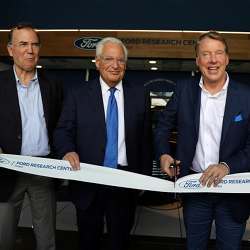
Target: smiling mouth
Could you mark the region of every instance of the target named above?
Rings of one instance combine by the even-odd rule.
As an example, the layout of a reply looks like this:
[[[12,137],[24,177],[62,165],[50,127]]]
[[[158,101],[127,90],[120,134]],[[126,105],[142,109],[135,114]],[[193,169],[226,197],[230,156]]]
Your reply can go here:
[[[209,67],[207,68],[209,72],[218,72],[219,68],[220,67]]]

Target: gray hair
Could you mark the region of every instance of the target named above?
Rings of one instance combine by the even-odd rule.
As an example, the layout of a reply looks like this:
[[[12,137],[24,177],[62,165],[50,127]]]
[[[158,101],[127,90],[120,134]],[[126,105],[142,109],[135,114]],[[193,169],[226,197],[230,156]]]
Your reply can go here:
[[[99,58],[102,54],[103,49],[105,44],[110,43],[116,44],[121,46],[123,50],[125,58],[125,61],[127,61],[128,55],[128,51],[127,49],[121,40],[117,38],[111,37],[105,37],[107,38],[103,38],[100,42],[97,43],[96,48],[96,57]]]
[[[40,36],[39,34],[36,30],[31,24],[27,23],[18,23],[18,24],[12,27],[8,35],[8,45],[9,47],[12,43],[13,37],[13,33],[15,30],[28,29],[32,30],[36,35],[38,39],[39,45],[41,42]]]

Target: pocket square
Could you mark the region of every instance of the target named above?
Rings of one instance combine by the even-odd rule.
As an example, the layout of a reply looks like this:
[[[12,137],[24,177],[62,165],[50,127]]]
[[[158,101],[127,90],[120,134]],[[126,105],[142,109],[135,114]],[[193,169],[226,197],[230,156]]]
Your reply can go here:
[[[242,114],[239,114],[234,117],[234,122],[239,122],[243,120]]]

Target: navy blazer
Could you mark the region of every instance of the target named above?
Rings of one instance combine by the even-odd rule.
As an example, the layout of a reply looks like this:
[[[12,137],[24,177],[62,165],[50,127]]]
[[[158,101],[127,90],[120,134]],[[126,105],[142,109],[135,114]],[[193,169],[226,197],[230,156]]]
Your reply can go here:
[[[155,142],[157,155],[158,159],[164,153],[170,154],[170,148],[168,140],[172,129],[176,128],[178,132],[176,154],[175,158],[181,161],[180,176],[188,175],[194,156],[198,139],[199,131],[201,92],[199,85],[199,79],[195,78],[177,83],[176,90],[166,108],[161,114],[157,126],[155,133]],[[222,133],[220,145],[219,158],[219,162],[225,162],[229,165],[231,174],[235,173],[246,172],[250,171],[250,86],[230,80],[228,88],[224,115],[223,120]],[[232,198],[230,206],[234,207],[234,213],[238,220],[243,220],[248,217],[249,209],[244,202],[246,196],[238,195],[227,195]],[[237,202],[241,196],[242,202]]]
[[[54,142],[56,150],[61,159],[66,153],[74,151],[78,153],[81,162],[99,165],[103,165],[106,143],[106,131],[105,118],[101,88],[99,79],[81,84],[70,90],[65,100],[62,113],[56,130],[54,134]],[[145,174],[151,174],[152,163],[151,152],[151,133],[150,112],[148,99],[142,86],[131,84],[123,80],[124,102],[125,139],[128,167],[124,170]],[[72,182],[73,197],[74,203],[83,209],[86,208],[94,197],[97,190],[103,186],[79,182]]]
[[[22,141],[22,129],[21,116],[19,104],[15,77],[14,74],[13,69],[0,72],[0,115],[1,119],[0,126],[0,146],[4,153],[15,154],[20,154]],[[38,76],[46,123],[48,131],[49,141],[51,147],[52,145],[52,138],[54,129],[61,111],[62,97],[62,83],[48,79],[45,73],[41,71],[38,71]],[[10,195],[14,187],[15,179],[15,172],[3,169],[0,169],[0,201],[6,201]]]

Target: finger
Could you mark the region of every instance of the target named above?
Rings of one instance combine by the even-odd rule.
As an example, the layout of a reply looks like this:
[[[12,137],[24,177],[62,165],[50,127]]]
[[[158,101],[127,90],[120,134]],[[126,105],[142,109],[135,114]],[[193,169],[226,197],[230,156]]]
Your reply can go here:
[[[161,160],[161,172],[170,176],[172,176],[172,173],[170,167],[171,162],[167,160],[163,160],[162,162]]]
[[[75,164],[78,170],[80,170],[80,160],[78,154],[76,154],[75,157]]]
[[[62,158],[65,160],[69,161],[70,164],[74,171],[75,170],[79,170],[80,168],[80,164],[78,155],[73,153],[69,153],[67,154]]]
[[[207,183],[207,187],[211,187],[213,185],[215,187],[220,183],[221,179],[219,176],[218,176],[211,175],[208,180]]]
[[[221,173],[219,173],[215,179],[214,184],[214,186],[218,186],[218,185],[222,180],[225,176],[225,173],[223,172]]]
[[[77,169],[74,158],[71,156],[67,158],[69,159],[68,160],[70,164],[73,169],[73,170],[77,170]]]
[[[205,172],[204,172],[200,178],[199,180],[203,187],[204,186],[205,186],[209,178],[208,174]]]
[[[207,182],[207,187],[212,187],[210,186],[215,185],[215,181],[217,180],[217,177],[211,176],[210,177]]]
[[[168,166],[163,166],[161,169],[161,171],[171,177],[173,176],[173,174],[171,168]]]
[[[221,182],[221,178],[217,177],[216,177],[214,181],[214,185],[215,187],[219,185],[218,184]]]
[[[79,170],[80,168],[80,164],[78,155],[75,155],[71,158],[73,158],[73,169],[75,170]]]

